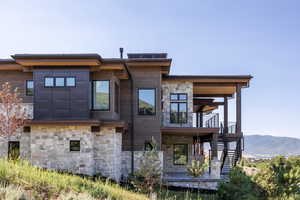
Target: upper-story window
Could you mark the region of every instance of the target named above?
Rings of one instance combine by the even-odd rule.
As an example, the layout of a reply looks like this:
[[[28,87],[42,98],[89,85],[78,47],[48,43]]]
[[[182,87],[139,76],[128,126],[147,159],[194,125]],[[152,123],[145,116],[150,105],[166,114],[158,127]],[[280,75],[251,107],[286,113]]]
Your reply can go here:
[[[155,115],[156,101],[156,91],[153,87],[152,89],[139,89],[138,92],[138,114],[141,115]]]
[[[170,123],[187,123],[187,94],[183,93],[172,93],[170,96],[171,103],[170,104]]]
[[[34,84],[33,80],[27,80],[26,83],[26,96],[33,96],[34,92]]]
[[[54,78],[52,77],[45,77],[44,84],[45,87],[53,87],[54,85]]]
[[[75,77],[45,77],[44,82],[44,86],[47,87],[75,87],[76,85],[76,81]]]
[[[63,77],[55,77],[55,86],[58,87],[64,87],[65,85],[65,78]]]
[[[99,81],[93,81],[92,88],[93,86],[93,97],[92,108],[95,110],[99,110],[106,111],[110,110],[110,82],[107,80],[103,80]]]

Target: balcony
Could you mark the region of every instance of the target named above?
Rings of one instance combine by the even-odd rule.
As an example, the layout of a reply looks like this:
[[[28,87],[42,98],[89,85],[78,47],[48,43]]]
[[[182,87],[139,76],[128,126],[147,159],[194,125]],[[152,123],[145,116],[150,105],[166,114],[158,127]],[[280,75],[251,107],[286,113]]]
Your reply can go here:
[[[193,132],[201,133],[205,133],[209,132],[218,133],[222,136],[225,135],[229,135],[234,136],[236,133],[236,122],[228,122],[228,127],[226,128],[224,127],[224,123],[220,120],[219,113],[212,113],[200,115],[200,113],[188,112],[162,112],[161,120],[162,132],[168,132],[173,133],[178,132],[195,133]]]

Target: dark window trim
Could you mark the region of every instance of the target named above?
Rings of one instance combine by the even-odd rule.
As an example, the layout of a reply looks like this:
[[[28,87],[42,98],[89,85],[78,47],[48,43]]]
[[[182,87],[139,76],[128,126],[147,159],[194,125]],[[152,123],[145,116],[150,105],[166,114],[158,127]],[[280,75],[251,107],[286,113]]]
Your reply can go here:
[[[173,165],[176,165],[183,166],[187,164],[188,164],[188,144],[184,143],[176,143],[178,144],[173,144]],[[178,145],[182,145],[186,146],[187,149],[186,154],[186,164],[176,164],[175,161],[175,146]]]
[[[33,88],[30,89],[33,89],[32,95],[28,94],[28,82],[31,82],[29,81],[33,82],[34,85],[34,81],[32,80],[26,80],[26,88],[25,86],[26,90],[26,93],[25,91],[27,97],[28,96],[33,96],[34,94],[34,86],[33,84]]]
[[[110,111],[111,107],[111,85],[110,80],[92,80],[92,86],[91,84],[92,90],[92,103],[91,110],[94,111]],[[108,109],[95,109],[94,106],[94,82],[96,82],[97,81],[108,81],[109,85],[109,91],[108,89],[109,93],[109,98],[108,96],[109,100],[108,105]]]
[[[184,124],[188,123],[188,94],[186,93],[170,93],[170,123],[173,124]],[[180,103],[185,103],[186,105],[186,121],[184,122],[179,122],[179,115],[178,113],[180,113],[179,111]],[[171,120],[172,108],[171,110],[172,104],[173,103],[177,103],[177,117],[177,122],[172,122]],[[186,95],[186,100],[179,100],[179,95]],[[177,100],[171,100],[171,95],[177,95]]]
[[[69,151],[72,152],[81,152],[81,141],[79,140],[70,140],[69,145]],[[71,143],[73,142],[79,142],[79,150],[72,150],[71,147]]]
[[[156,92],[157,88],[137,88],[137,115],[142,116],[155,116],[156,114],[156,108],[157,110],[156,106],[157,102],[156,98],[157,98]],[[140,114],[139,111],[139,90],[154,90],[154,113],[152,114]]]
[[[54,79],[54,87],[58,88],[62,88],[66,87],[66,77],[62,76],[55,76]],[[63,78],[64,80],[64,85],[62,86],[57,86],[56,83],[56,79],[58,78]]]
[[[76,80],[76,77],[74,76],[66,76],[65,79],[65,87],[66,87],[70,88],[68,87],[73,88],[77,86]],[[74,78],[74,81],[75,85],[73,86],[68,86],[67,83],[67,79],[69,78]]]
[[[44,79],[44,84],[43,84],[45,88],[51,88],[55,87],[55,81],[54,77],[50,76],[45,76]],[[46,86],[46,78],[52,78],[53,80],[53,86]]]

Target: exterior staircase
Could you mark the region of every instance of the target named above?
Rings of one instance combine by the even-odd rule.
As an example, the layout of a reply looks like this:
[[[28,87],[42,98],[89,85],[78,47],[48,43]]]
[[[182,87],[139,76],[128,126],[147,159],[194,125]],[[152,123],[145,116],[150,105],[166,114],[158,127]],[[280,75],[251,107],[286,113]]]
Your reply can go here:
[[[236,147],[234,148],[230,148],[230,145],[227,149],[225,148],[224,147],[224,143],[220,144],[222,142],[219,142],[219,148],[220,146],[223,150],[222,152],[221,159],[221,174],[224,175],[228,175],[232,167],[236,166],[236,164],[240,158],[241,156],[241,150],[240,141],[237,141]],[[222,147],[223,145],[223,148]]]

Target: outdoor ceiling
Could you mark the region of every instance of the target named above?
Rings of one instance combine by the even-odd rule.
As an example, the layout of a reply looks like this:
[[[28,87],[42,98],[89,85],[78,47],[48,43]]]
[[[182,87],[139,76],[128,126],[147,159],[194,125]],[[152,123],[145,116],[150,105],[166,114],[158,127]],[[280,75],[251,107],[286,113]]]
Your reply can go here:
[[[222,94],[234,94],[236,90],[236,87],[234,86],[216,86],[208,86],[204,85],[204,86],[199,85],[195,86],[194,84],[193,89],[193,93],[196,94],[217,94],[215,95]]]

